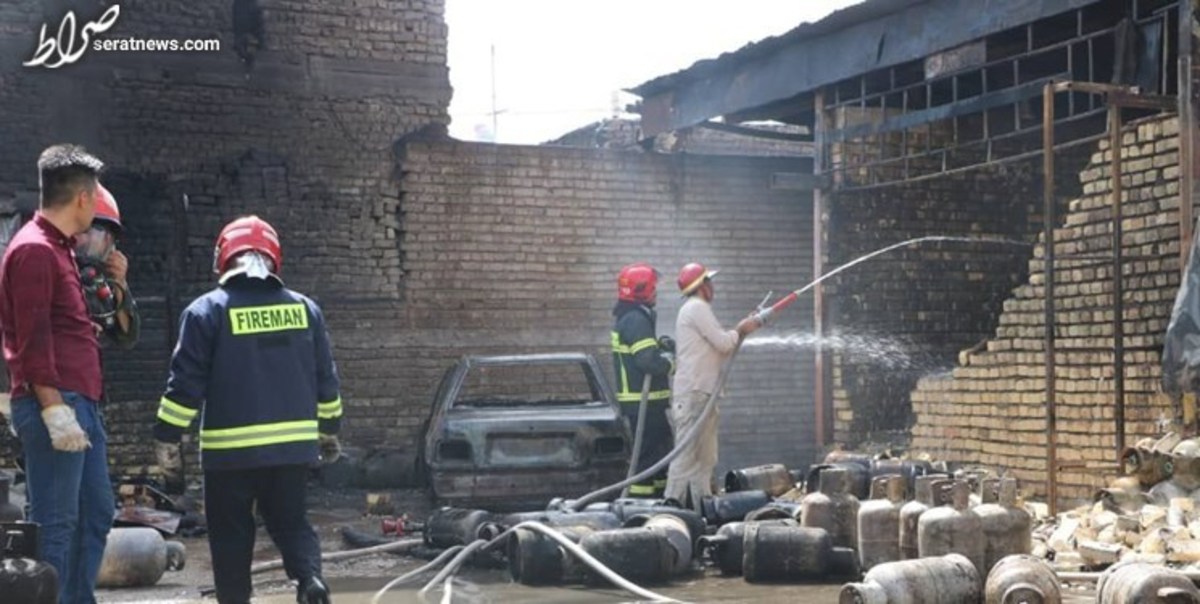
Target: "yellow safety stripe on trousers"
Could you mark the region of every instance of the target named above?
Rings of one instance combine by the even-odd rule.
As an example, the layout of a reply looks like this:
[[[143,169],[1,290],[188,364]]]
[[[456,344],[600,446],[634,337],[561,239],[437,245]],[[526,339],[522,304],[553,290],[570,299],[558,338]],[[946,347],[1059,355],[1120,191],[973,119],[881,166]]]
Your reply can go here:
[[[189,408],[175,402],[164,396],[160,400],[160,406],[157,413],[157,418],[171,425],[183,428],[187,428],[198,413],[198,410]]]
[[[339,395],[335,400],[328,402],[318,403],[317,410],[317,415],[319,419],[334,419],[342,416],[343,410],[342,401]]]
[[[308,314],[304,303],[294,303],[252,307],[229,308],[230,325],[233,335],[246,335],[293,330],[306,330],[308,326]]]
[[[621,392],[617,394],[618,401],[624,403],[640,403],[641,396],[640,392]],[[670,399],[671,390],[661,390],[659,391],[652,391],[648,393],[647,401],[657,401]]]
[[[201,449],[215,450],[254,447],[292,442],[313,441],[318,440],[318,422],[314,420],[302,420],[296,421],[280,422],[220,429],[201,430]]]
[[[636,342],[630,346],[630,354],[636,354],[641,351],[652,347],[657,346],[657,341],[653,338],[645,338]]]
[[[642,484],[629,485],[629,495],[654,495],[656,490],[654,486]]]
[[[626,346],[621,343],[620,336],[616,330],[611,333],[611,344],[613,352],[620,354],[630,354],[630,347]]]

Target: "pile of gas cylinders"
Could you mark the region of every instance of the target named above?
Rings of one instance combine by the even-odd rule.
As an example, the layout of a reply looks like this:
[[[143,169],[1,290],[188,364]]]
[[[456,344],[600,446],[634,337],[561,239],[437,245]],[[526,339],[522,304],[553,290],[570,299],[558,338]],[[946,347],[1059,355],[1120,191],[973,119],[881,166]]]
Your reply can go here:
[[[724,575],[739,575],[749,582],[842,582],[841,603],[1060,603],[1060,581],[1051,565],[1031,554],[1031,516],[1017,499],[1016,479],[987,478],[985,473],[951,472],[924,461],[887,459],[836,453],[801,476],[778,464],[733,471],[726,476],[724,493],[704,499],[700,514],[669,501],[623,498],[571,511],[561,504],[545,511],[510,514],[455,508],[436,509],[425,524],[425,541],[436,549],[468,544],[480,538],[492,540],[520,522],[534,520],[553,527],[592,557],[629,581],[652,586],[712,566]],[[605,579],[548,536],[518,527],[493,555],[506,565],[513,580],[526,585],[605,584]],[[1112,565],[1098,583],[1100,603],[1200,602],[1200,593],[1186,576],[1166,568],[1134,563]]]

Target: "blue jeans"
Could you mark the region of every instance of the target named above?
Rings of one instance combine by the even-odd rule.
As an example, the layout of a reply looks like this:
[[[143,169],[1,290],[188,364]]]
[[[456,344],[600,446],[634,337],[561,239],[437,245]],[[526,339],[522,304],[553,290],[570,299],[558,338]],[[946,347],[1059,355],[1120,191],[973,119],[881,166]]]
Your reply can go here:
[[[41,415],[40,404],[33,397],[23,397],[12,401],[12,421],[22,445],[25,457],[30,520],[39,524],[39,546],[42,559],[58,571],[59,599],[60,604],[90,604],[96,602],[94,592],[108,533],[114,519],[115,503],[107,466],[106,437],[96,403],[75,392],[62,391],[63,400],[74,409],[78,423],[88,436],[92,446],[83,452],[74,453],[55,450]]]

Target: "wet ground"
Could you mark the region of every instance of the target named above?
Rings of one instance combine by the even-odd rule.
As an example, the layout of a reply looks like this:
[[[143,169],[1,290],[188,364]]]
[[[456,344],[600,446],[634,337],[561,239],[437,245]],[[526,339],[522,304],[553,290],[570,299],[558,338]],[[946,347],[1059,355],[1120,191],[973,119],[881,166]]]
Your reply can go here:
[[[581,586],[547,587],[532,588],[513,583],[505,571],[466,568],[459,573],[451,589],[451,598],[445,601],[440,590],[429,592],[426,602],[485,603],[542,603],[595,604],[637,601],[635,596],[615,588],[600,589]],[[773,600],[819,604],[837,602],[841,584],[819,585],[752,585],[737,577],[724,577],[711,569],[704,573],[678,579],[667,585],[646,587],[660,594],[686,602],[769,602]],[[132,603],[213,604],[216,599],[200,597],[200,589],[212,585],[211,565],[207,542],[204,538],[180,539],[188,548],[187,568],[179,572],[167,572],[156,587],[98,591],[97,596],[101,603]],[[426,563],[410,557],[383,554],[325,564],[325,574],[331,585],[335,604],[366,604],[391,579]],[[314,491],[311,497],[310,516],[321,537],[325,553],[346,549],[338,530],[347,525],[371,535],[380,535],[380,518],[364,516],[366,493],[362,491]],[[267,604],[290,604],[296,601],[294,589],[281,570],[256,575],[256,602]],[[424,518],[430,504],[419,491],[392,491],[391,495],[397,512],[408,512],[415,518]],[[379,602],[394,604],[423,602],[416,593],[432,576],[431,572],[413,583],[391,589]],[[256,562],[275,560],[278,555],[265,532],[260,531],[255,557]],[[1094,595],[1087,591],[1073,590],[1066,603],[1094,602]]]

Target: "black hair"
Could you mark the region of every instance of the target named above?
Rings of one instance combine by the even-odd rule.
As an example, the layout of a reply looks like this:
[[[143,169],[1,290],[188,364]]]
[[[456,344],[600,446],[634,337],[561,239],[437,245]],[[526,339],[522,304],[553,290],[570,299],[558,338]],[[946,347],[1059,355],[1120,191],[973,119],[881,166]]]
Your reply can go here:
[[[80,146],[68,144],[59,144],[46,148],[39,157],[38,164],[40,183],[40,208],[47,209],[60,207],[66,204],[85,188],[93,188],[97,185],[99,174],[104,170],[104,164],[97,158],[86,151]]]

